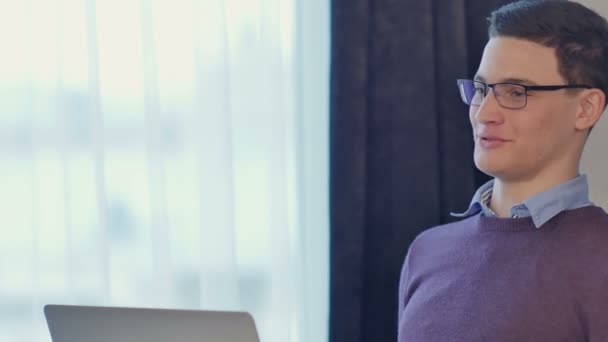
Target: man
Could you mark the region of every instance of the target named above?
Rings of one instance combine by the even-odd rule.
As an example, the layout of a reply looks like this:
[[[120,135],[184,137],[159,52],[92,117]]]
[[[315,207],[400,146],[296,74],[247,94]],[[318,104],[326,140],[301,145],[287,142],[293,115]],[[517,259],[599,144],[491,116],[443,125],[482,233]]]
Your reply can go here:
[[[470,106],[470,118],[475,143],[474,160],[478,169],[495,178],[478,190],[461,221],[430,229],[419,235],[411,245],[402,270],[399,294],[399,341],[429,342],[438,341],[535,341],[608,341],[608,213],[589,202],[586,176],[578,174],[582,152],[590,131],[605,109],[608,89],[608,22],[593,11],[575,2],[554,0],[524,0],[504,6],[491,14],[488,41],[478,70],[473,80],[458,80],[462,99]]]

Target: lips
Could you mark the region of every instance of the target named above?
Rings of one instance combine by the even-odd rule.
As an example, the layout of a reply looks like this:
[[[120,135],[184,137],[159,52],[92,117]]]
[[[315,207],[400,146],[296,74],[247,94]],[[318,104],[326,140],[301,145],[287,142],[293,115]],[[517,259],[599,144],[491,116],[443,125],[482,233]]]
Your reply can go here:
[[[480,146],[487,149],[492,149],[500,147],[504,145],[510,141],[508,140],[496,135],[486,134],[481,134],[483,135],[478,135],[478,141]]]

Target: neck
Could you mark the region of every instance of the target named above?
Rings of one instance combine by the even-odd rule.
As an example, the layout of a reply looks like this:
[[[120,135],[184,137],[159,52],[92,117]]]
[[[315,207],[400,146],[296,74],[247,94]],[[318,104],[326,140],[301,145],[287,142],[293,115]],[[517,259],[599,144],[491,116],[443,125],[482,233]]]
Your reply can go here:
[[[578,177],[578,170],[571,170],[560,175],[555,173],[552,177],[537,177],[527,180],[521,180],[513,181],[495,178],[490,206],[495,213],[501,217],[508,217],[510,213],[510,209],[514,206],[537,194],[549,189],[560,184]]]

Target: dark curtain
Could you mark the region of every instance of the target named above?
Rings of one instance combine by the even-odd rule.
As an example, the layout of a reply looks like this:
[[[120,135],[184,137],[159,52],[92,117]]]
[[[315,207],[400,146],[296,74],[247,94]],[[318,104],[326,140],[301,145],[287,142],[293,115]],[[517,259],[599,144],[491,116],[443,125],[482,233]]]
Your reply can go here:
[[[423,230],[450,220],[449,212],[465,210],[476,188],[488,178],[475,170],[472,158],[473,143],[467,108],[460,100],[456,84],[456,78],[471,78],[476,71],[487,36],[487,17],[491,10],[509,1],[489,0],[480,1],[448,0],[332,0],[331,115],[331,168],[330,177],[331,235],[330,342],[396,342],[397,322],[397,294],[400,269],[409,244]]]

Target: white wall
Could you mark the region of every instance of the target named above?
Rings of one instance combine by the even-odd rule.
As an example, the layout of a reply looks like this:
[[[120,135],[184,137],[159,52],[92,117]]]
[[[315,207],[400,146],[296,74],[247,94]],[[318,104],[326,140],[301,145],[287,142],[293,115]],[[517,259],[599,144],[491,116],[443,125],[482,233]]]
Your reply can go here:
[[[590,193],[592,201],[608,210],[608,113],[605,113],[601,120],[596,126],[590,136],[582,161],[581,172],[588,174],[590,185]],[[594,9],[604,16],[608,18],[608,1],[604,0],[580,0],[579,2]]]

